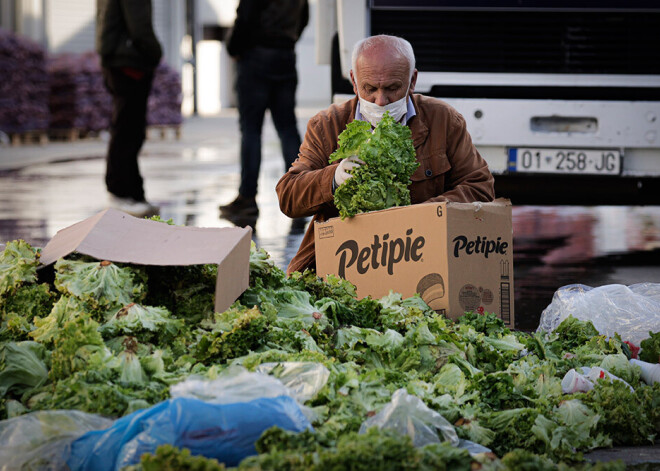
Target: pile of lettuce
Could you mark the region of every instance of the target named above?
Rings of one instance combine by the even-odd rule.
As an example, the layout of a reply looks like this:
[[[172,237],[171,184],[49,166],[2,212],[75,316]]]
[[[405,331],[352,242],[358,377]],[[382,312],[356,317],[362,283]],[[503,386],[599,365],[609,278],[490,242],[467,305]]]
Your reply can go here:
[[[411,176],[419,165],[415,157],[415,152],[409,128],[396,122],[387,112],[372,132],[371,123],[354,119],[338,137],[338,148],[328,159],[332,163],[355,155],[364,163],[352,171],[352,177],[337,188],[334,195],[334,202],[342,219],[354,216],[359,213],[385,209],[396,206],[411,205],[409,186]]]
[[[214,379],[227,368],[239,365],[253,372],[263,363],[310,362],[323,364],[331,373],[322,389],[304,403],[314,413],[314,431],[297,435],[274,428],[264,433],[257,444],[258,454],[242,461],[238,470],[371,469],[376,462],[384,469],[600,469],[624,469],[622,463],[586,464],[582,454],[600,447],[653,444],[660,432],[660,384],[646,385],[640,378],[640,370],[628,361],[631,351],[622,339],[600,336],[591,323],[569,317],[551,334],[511,331],[494,315],[469,312],[455,322],[438,315],[417,296],[405,299],[396,292],[379,299],[357,299],[354,285],[330,275],[324,282],[311,271],[286,276],[262,249],[252,246],[250,257],[250,287],[225,313],[213,312],[214,266],[144,267],[100,261],[74,255],[56,262],[52,278],[37,272],[38,252],[23,241],[12,241],[0,255],[0,420],[39,410],[74,409],[115,418],[170,398],[170,387],[193,375]],[[494,453],[473,455],[446,442],[415,448],[409,438],[376,427],[360,434],[361,425],[390,402],[395,391],[403,388],[451,423],[460,438],[488,447]],[[154,455],[144,456],[143,469],[224,469],[223,465],[168,446]],[[562,394],[561,380],[569,370],[584,367],[602,367],[628,383],[600,379],[589,393]],[[274,367],[269,374],[276,377],[282,370]]]

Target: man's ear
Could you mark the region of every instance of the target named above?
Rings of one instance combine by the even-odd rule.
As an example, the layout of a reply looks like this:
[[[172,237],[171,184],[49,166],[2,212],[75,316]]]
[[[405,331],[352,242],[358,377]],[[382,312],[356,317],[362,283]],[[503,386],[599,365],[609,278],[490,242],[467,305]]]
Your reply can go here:
[[[355,94],[358,95],[358,92],[357,83],[353,73],[353,72],[352,68],[349,73],[350,73],[350,77],[353,88]]]
[[[411,79],[409,91],[409,95],[411,96],[414,91],[418,74],[418,73],[417,69],[414,69]]]

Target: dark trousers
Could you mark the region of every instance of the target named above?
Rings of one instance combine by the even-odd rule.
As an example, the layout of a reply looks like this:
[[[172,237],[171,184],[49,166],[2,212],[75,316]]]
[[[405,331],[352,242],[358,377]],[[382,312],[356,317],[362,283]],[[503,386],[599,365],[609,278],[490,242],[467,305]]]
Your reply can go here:
[[[146,71],[139,80],[125,75],[119,68],[103,68],[104,82],[113,99],[113,108],[110,127],[110,138],[107,155],[107,162],[105,179],[107,190],[118,197],[129,197],[139,201],[144,201],[145,197],[142,178],[138,166],[138,156],[146,136],[146,125],[147,103],[153,80],[153,71]]]
[[[269,109],[281,143],[286,171],[297,157],[301,142],[295,115],[295,96],[297,85],[296,58],[294,50],[264,48],[258,47],[245,52],[240,58],[238,65],[236,86],[241,136],[241,182],[238,194],[248,197],[256,197],[261,160],[261,142],[263,122],[266,110]]]

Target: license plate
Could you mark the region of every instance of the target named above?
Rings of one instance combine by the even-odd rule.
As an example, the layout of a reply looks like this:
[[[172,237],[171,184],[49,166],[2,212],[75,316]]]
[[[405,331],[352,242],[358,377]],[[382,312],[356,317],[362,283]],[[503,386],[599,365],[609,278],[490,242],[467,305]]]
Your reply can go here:
[[[537,148],[510,148],[508,152],[508,171],[513,172],[548,173],[604,175],[619,175],[621,171],[621,154],[619,150],[599,149],[559,149]]]

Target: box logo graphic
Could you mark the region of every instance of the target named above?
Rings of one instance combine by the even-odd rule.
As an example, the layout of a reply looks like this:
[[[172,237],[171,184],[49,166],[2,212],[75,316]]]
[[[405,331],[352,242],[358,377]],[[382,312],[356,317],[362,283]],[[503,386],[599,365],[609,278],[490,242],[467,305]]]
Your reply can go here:
[[[371,269],[375,270],[386,266],[388,275],[393,275],[395,265],[402,262],[418,262],[422,257],[422,249],[426,242],[423,236],[413,237],[413,228],[408,228],[405,238],[400,237],[389,240],[389,233],[384,234],[381,239],[378,235],[374,235],[373,243],[362,247],[358,245],[357,241],[350,239],[342,243],[334,255],[340,255],[337,274],[346,280],[346,269],[354,265],[358,273],[362,275]]]
[[[442,307],[442,300],[445,295],[445,286],[444,281],[441,275],[437,273],[429,273],[421,278],[417,285],[416,290],[428,306],[437,311]]]
[[[462,251],[467,255],[480,254],[487,258],[492,254],[506,255],[506,251],[508,247],[508,242],[503,242],[499,236],[496,240],[490,240],[485,236],[478,236],[473,240],[469,240],[467,236],[463,235],[459,235],[453,239],[454,245],[453,253],[455,258],[460,257]]]

